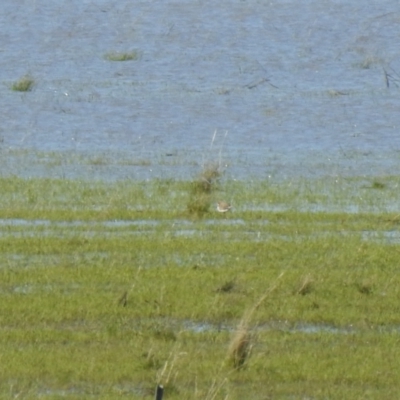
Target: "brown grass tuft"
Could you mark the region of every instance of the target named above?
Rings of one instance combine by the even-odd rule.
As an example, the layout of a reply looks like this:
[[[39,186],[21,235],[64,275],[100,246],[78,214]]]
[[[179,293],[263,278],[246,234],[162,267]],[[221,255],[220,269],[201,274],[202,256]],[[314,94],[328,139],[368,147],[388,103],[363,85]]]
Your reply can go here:
[[[239,369],[243,367],[250,356],[253,345],[252,342],[252,337],[249,330],[249,326],[254,313],[261,305],[264,301],[276,288],[280,279],[284,275],[283,271],[278,277],[275,284],[270,287],[249,310],[246,310],[240,322],[230,343],[228,351],[228,359],[232,362],[235,369]]]
[[[230,344],[228,352],[228,356],[232,363],[235,369],[239,369],[243,367],[246,361],[249,357],[251,352],[252,347],[251,340],[251,335],[248,328],[245,324],[241,324],[237,329],[234,335]]]

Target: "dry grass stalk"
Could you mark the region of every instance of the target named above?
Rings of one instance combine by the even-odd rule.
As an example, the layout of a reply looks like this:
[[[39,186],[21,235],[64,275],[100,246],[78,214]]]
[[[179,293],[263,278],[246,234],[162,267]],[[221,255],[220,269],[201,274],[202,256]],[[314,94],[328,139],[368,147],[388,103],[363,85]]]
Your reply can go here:
[[[221,389],[226,383],[227,382],[227,378],[225,378],[221,380],[217,386],[217,381],[216,379],[213,381],[211,386],[209,390],[205,399],[206,400],[214,400]],[[224,398],[227,399],[227,398],[228,397]]]
[[[178,372],[175,367],[178,361],[182,356],[187,355],[187,353],[185,352],[179,352],[177,351],[178,349],[171,351],[171,352],[162,369],[162,370],[157,373],[157,381],[160,385],[163,381],[163,387],[167,386],[170,382],[173,371],[175,371],[173,376],[175,380],[178,375]]]
[[[247,326],[245,325],[240,325],[236,331],[234,336],[230,344],[229,351],[228,350],[229,356],[233,364],[234,368],[239,369],[243,367],[246,361],[250,355],[252,346],[251,341],[251,335]]]
[[[268,289],[260,298],[251,309],[246,311],[235,332],[228,349],[228,359],[232,362],[235,369],[239,369],[243,367],[250,356],[252,347],[252,337],[249,330],[251,319],[255,311],[256,311],[271,292],[276,289],[278,280],[284,275],[283,271],[278,277],[275,284]]]

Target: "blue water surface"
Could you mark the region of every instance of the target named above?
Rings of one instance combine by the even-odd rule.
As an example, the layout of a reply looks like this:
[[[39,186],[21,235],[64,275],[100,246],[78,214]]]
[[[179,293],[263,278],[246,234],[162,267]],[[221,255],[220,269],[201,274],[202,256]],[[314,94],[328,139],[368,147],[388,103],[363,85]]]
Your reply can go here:
[[[0,166],[2,175],[41,176],[94,179],[113,179],[189,178],[208,163],[218,163],[229,179],[310,177],[319,176],[375,176],[400,174],[399,152],[400,148],[400,55],[398,41],[400,34],[398,3],[390,0],[364,3],[357,1],[289,1],[233,0],[216,2],[207,0],[161,2],[100,0],[57,2],[46,0],[3,0],[2,5],[0,43]],[[26,74],[36,80],[32,91],[24,93],[11,91],[12,84]],[[106,54],[116,52],[137,52],[138,60],[118,62],[108,60]]]

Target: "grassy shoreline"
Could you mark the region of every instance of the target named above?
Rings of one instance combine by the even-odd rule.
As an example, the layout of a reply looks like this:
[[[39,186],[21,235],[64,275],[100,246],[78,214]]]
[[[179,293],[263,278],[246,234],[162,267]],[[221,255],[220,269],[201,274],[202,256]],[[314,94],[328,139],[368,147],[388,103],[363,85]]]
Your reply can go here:
[[[220,216],[212,207],[200,217],[188,212],[188,204],[192,204],[192,182],[166,181],[104,183],[46,179],[1,178],[0,241],[0,303],[1,333],[0,394],[6,396],[58,398],[97,397],[152,398],[156,383],[165,384],[165,398],[231,399],[252,398],[393,398],[400,388],[395,373],[399,365],[400,317],[399,309],[400,279],[397,274],[399,250],[396,200],[399,177],[385,177],[375,184],[362,178],[341,181],[329,180],[274,183],[266,182],[221,182],[210,196],[212,203],[221,199],[233,202],[234,211]],[[243,368],[236,369],[227,353],[236,328],[245,317],[252,351],[246,354]]]

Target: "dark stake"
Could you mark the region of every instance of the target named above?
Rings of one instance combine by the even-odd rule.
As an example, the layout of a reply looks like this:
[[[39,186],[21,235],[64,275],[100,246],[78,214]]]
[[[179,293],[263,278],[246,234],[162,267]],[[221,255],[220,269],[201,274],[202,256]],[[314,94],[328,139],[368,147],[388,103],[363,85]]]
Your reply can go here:
[[[155,398],[155,400],[162,400],[163,396],[164,389],[162,385],[158,385],[156,389]]]

